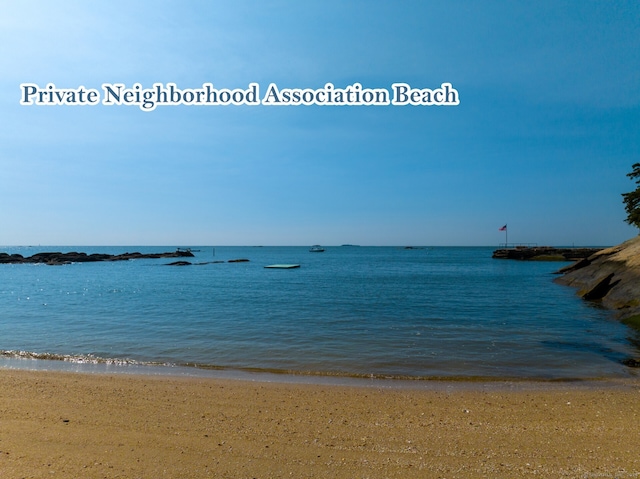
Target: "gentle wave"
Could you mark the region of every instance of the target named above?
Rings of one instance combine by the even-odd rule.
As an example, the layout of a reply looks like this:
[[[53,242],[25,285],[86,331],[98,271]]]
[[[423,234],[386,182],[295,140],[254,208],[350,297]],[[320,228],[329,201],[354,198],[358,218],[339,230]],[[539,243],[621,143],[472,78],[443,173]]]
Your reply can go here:
[[[447,375],[428,375],[422,376],[398,374],[367,374],[339,371],[288,370],[284,369],[251,367],[231,368],[218,365],[194,363],[162,363],[150,361],[142,361],[124,358],[104,358],[91,355],[67,355],[26,351],[0,350],[0,358],[5,358],[9,360],[43,361],[46,365],[39,364],[39,370],[57,370],[56,362],[70,363],[81,367],[75,372],[97,372],[92,369],[83,369],[82,366],[94,366],[98,365],[119,367],[119,371],[112,369],[98,371],[103,373],[126,372],[143,375],[153,370],[153,374],[158,374],[170,376],[175,374],[172,370],[177,369],[219,373],[224,372],[228,378],[243,378],[247,374],[254,374],[253,378],[262,376],[277,377],[286,376],[290,378],[298,377],[315,378],[367,380],[402,382],[465,382],[502,383],[506,382],[519,383],[527,383],[532,381],[544,383],[558,383],[599,381],[612,378],[606,378],[601,376],[587,377],[510,376],[482,375],[465,375],[461,374]],[[20,369],[30,369],[28,362],[21,365]],[[127,369],[134,366],[135,370]],[[17,366],[13,361],[12,366]]]
[[[131,359],[113,358],[104,358],[91,355],[73,355],[49,353],[41,353],[28,351],[2,350],[0,353],[0,357],[15,359],[48,360],[49,361],[62,361],[80,364],[98,364],[119,365],[123,366],[130,365],[147,365],[170,366],[170,364],[147,362],[143,362]]]

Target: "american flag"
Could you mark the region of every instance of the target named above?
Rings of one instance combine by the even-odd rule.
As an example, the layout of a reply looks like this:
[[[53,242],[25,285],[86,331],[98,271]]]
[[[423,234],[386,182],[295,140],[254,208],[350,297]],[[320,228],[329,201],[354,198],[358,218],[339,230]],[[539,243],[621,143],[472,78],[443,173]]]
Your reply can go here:
[[[505,231],[507,230],[507,226],[506,224],[500,228],[499,227],[499,231]]]

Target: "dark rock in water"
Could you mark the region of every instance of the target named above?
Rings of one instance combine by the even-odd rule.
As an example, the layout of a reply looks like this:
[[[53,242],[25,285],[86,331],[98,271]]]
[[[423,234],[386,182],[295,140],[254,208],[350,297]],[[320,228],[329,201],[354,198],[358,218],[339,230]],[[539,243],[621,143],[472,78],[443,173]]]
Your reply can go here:
[[[49,265],[61,265],[75,263],[109,261],[121,261],[133,259],[144,259],[184,257],[193,257],[194,255],[189,251],[177,251],[171,252],[149,254],[135,253],[126,253],[119,255],[99,254],[97,253],[89,255],[81,252],[71,252],[67,253],[55,252],[47,252],[37,253],[29,257],[24,257],[18,254],[10,255],[6,253],[0,253],[0,264],[19,264],[26,263],[28,264],[41,263]]]
[[[249,259],[231,259],[233,260],[228,260],[228,263],[248,262],[249,262]]]
[[[623,366],[624,365],[631,368],[640,368],[640,360],[639,360],[632,358],[628,358],[622,361]]]
[[[10,255],[6,253],[0,253],[0,264],[6,264],[19,263],[23,261],[24,259],[22,255],[18,254],[14,254]]]
[[[178,261],[170,263],[166,264],[169,266],[187,266],[192,264],[191,262],[185,261]]]

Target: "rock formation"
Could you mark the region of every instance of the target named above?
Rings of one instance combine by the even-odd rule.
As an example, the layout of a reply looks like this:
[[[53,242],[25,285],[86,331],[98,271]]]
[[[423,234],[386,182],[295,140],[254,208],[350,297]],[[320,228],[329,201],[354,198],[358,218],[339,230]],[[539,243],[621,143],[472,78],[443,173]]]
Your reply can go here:
[[[604,249],[557,272],[563,276],[556,278],[555,282],[578,288],[578,293],[583,299],[598,302],[604,307],[616,311],[619,318],[625,322],[640,329],[640,235],[615,247]]]
[[[149,254],[144,254],[137,252],[117,255],[103,254],[95,254],[87,255],[86,253],[72,252],[65,253],[57,252],[44,252],[35,254],[29,257],[24,257],[19,254],[14,254],[0,253],[0,264],[44,263],[50,265],[60,265],[74,263],[108,261],[120,261],[134,259],[191,257],[195,256],[190,251],[178,250],[174,252],[170,252]]]

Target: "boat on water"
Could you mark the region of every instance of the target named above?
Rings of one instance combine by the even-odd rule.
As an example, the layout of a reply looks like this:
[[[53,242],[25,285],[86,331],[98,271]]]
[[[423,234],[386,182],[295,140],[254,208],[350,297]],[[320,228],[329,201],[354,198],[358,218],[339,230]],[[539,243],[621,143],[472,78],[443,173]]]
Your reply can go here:
[[[324,252],[325,250],[322,246],[318,245],[313,245],[309,250],[309,252]]]

